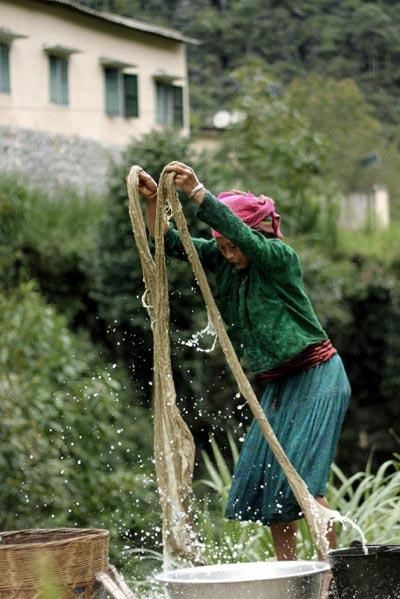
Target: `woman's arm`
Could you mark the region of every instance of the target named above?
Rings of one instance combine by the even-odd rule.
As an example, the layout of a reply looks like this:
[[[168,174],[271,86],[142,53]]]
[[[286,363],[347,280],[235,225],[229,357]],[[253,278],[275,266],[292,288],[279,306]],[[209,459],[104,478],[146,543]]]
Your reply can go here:
[[[294,256],[293,249],[279,239],[272,238],[268,238],[253,229],[246,224],[226,206],[215,198],[211,193],[206,192],[201,205],[198,210],[197,215],[202,221],[208,224],[217,231],[236,245],[252,262],[258,268],[270,271],[272,270],[277,271],[284,269]]]
[[[220,255],[213,240],[201,238],[195,238],[191,237],[192,241],[203,267],[207,270],[214,271],[216,266],[216,263]],[[170,256],[181,260],[188,261],[188,258],[185,250],[180,238],[180,234],[172,225],[164,237],[166,253]]]
[[[198,217],[238,246],[241,250],[258,268],[265,269],[280,270],[286,266],[288,260],[292,259],[293,252],[290,247],[280,241],[267,238],[257,233],[247,225],[226,206],[217,200],[199,181],[193,169],[183,163],[174,161],[168,164],[166,168],[167,172],[176,172],[174,183],[199,205]],[[202,187],[194,195],[193,192],[198,186]]]

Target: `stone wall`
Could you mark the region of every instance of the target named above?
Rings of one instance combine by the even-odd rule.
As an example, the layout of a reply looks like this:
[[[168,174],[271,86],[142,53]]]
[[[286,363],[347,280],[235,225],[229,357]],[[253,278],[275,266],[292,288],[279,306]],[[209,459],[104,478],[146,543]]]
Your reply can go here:
[[[74,137],[69,137],[31,130],[6,127],[0,127],[0,173],[20,173],[26,181],[35,186],[39,186],[50,192],[60,187],[73,187],[83,192],[90,191],[97,193],[104,191],[110,161],[120,159],[122,148],[118,146],[106,146],[91,140]]]

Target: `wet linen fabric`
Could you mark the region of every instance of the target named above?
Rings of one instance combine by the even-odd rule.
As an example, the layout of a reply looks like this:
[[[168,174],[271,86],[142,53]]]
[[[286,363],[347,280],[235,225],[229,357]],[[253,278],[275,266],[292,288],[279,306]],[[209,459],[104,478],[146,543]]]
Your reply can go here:
[[[312,496],[325,496],[330,467],[334,459],[343,422],[350,398],[350,388],[340,356],[335,355],[326,362],[285,380],[281,379],[267,384],[260,403],[286,454],[306,484]],[[258,521],[267,526],[275,522],[286,522],[301,518],[302,514],[282,470],[269,447],[256,421],[253,422],[245,439],[235,470],[227,504],[225,516],[231,519]]]

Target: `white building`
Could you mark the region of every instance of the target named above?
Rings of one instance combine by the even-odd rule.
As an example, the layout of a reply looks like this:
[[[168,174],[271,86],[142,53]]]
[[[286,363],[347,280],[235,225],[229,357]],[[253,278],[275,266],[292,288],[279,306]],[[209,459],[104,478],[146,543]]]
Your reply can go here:
[[[27,140],[32,132],[46,140],[57,139],[58,144],[72,140],[107,147],[123,147],[133,135],[137,137],[154,129],[174,127],[183,135],[189,135],[189,101],[186,50],[186,43],[196,42],[173,30],[87,8],[73,0],[0,0],[0,136],[3,140],[2,154],[15,155],[11,140]],[[0,170],[10,170],[8,163],[4,166],[0,156]]]
[[[374,185],[369,193],[363,192],[355,192],[344,198],[342,203],[340,223],[343,228],[354,230],[364,230],[368,228],[375,230],[388,228],[390,224],[390,205],[388,192],[385,186],[379,185]]]

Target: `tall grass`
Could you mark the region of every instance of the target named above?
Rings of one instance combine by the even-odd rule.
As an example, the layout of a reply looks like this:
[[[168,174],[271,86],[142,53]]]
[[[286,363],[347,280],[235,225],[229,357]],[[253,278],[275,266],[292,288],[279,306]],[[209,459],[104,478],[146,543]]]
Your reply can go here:
[[[371,258],[375,258],[385,264],[390,264],[399,261],[400,233],[400,222],[393,222],[387,229],[383,230],[377,229],[366,231],[349,231],[341,230],[338,240],[340,252],[347,255],[360,255]]]
[[[275,557],[270,529],[255,523],[238,522],[224,519],[223,514],[231,481],[231,474],[226,460],[214,439],[211,439],[212,458],[203,451],[203,460],[207,476],[195,482],[195,488],[199,492],[203,487],[213,492],[206,494],[199,504],[197,525],[205,546],[206,557],[209,563],[264,560]],[[347,477],[338,466],[333,465],[327,497],[331,507],[352,520],[362,529],[368,543],[373,544],[400,543],[400,461],[398,455],[382,464],[376,473],[371,472],[371,463],[367,464],[365,471]],[[305,559],[311,559],[316,557],[315,547],[305,519],[299,521],[298,544],[298,557]],[[360,540],[357,532],[349,525],[337,525],[338,541],[339,546],[348,546],[354,540]],[[237,462],[238,450],[232,436],[228,435],[233,461]]]
[[[400,463],[396,458],[384,462],[374,474],[368,463],[365,472],[359,472],[348,478],[336,465],[332,466],[333,475],[339,484],[330,486],[329,495],[330,502],[342,515],[346,515],[355,521],[362,530],[368,542],[374,544],[400,544],[400,506],[399,502],[400,490]],[[343,527],[340,532],[340,543],[348,546],[354,538],[354,531],[348,527]]]

